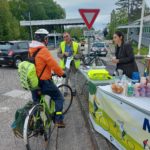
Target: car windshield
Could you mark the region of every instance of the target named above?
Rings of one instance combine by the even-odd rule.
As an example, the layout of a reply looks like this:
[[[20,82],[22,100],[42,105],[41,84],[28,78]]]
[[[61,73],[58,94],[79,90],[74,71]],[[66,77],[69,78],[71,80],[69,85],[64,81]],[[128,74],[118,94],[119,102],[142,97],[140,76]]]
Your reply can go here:
[[[95,43],[94,42],[93,47],[104,47],[104,43]]]
[[[7,50],[11,48],[11,44],[7,43],[6,44],[2,43],[0,43],[0,50]]]

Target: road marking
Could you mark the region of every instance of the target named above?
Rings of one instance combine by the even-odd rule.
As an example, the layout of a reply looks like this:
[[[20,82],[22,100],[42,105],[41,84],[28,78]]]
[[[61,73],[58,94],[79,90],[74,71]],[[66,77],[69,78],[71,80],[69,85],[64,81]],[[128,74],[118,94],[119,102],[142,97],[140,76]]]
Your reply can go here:
[[[0,113],[9,111],[11,109],[8,107],[1,107],[0,109]]]
[[[25,100],[31,99],[31,92],[22,90],[15,89],[15,90],[10,91],[3,94],[1,95],[12,97],[12,98],[16,98],[27,99]]]

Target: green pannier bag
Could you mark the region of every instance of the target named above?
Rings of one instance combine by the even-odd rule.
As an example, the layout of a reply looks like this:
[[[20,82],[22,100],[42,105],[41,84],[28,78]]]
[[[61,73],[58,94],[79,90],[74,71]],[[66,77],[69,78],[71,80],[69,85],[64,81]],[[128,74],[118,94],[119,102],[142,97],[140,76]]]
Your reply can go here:
[[[23,137],[23,133],[24,123],[27,116],[29,112],[29,111],[34,105],[32,101],[29,101],[24,107],[17,110],[15,114],[15,119],[11,126],[11,127],[13,131],[15,136],[17,137],[21,137],[22,138]]]

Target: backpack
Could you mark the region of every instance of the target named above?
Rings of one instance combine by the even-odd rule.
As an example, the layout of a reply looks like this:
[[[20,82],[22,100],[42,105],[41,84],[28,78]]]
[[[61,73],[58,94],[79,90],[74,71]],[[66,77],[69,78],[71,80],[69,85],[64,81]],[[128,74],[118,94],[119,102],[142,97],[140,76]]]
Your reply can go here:
[[[31,101],[29,101],[24,107],[17,110],[15,114],[15,119],[11,126],[11,127],[13,131],[15,136],[17,137],[21,137],[22,138],[23,137],[23,133],[24,123],[30,109],[33,107],[34,103]]]
[[[35,59],[36,56],[40,50],[39,48],[32,56],[31,58],[29,55],[29,59],[26,61],[21,62],[18,67],[18,72],[20,80],[21,85],[24,89],[29,90],[34,90],[39,88],[39,80],[41,77],[46,67],[46,64],[42,71],[39,78],[38,77],[36,72]]]

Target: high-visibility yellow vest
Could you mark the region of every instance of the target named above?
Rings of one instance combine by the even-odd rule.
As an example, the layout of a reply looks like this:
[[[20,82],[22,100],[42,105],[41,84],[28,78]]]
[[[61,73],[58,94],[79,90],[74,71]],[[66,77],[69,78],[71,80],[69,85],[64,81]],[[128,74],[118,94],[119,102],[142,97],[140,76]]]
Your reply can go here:
[[[78,52],[79,44],[78,43],[73,41],[72,45],[73,49],[73,56],[75,56]],[[63,54],[65,53],[66,43],[64,40],[62,43],[61,41],[60,47],[62,51],[62,55]],[[80,60],[75,60],[74,58],[73,62],[74,61],[76,69],[78,69],[80,66]],[[63,69],[65,69],[65,64],[64,59],[60,59],[60,67]]]

